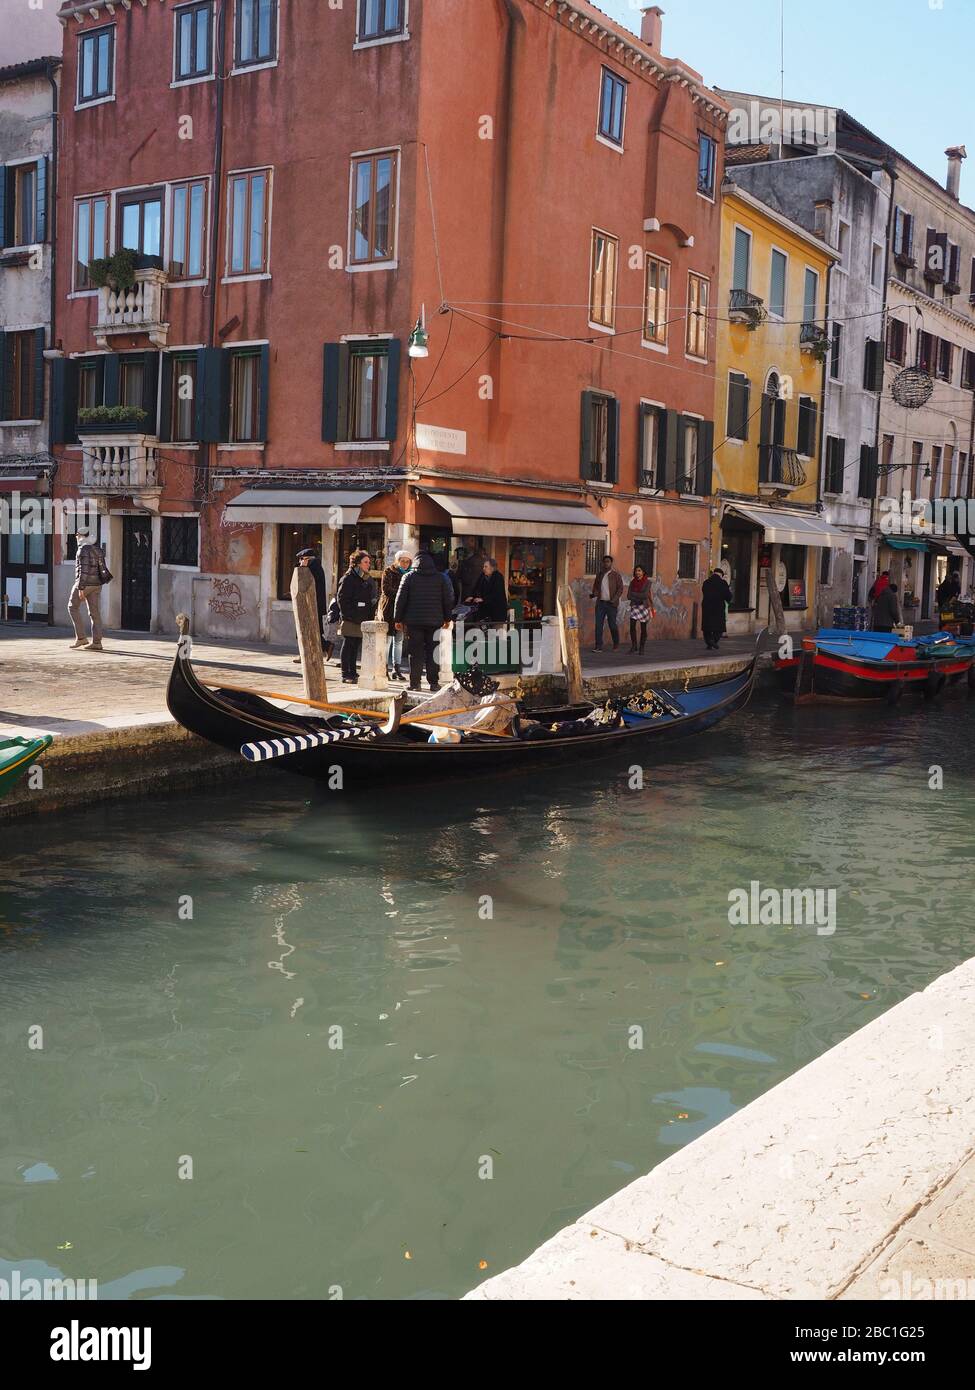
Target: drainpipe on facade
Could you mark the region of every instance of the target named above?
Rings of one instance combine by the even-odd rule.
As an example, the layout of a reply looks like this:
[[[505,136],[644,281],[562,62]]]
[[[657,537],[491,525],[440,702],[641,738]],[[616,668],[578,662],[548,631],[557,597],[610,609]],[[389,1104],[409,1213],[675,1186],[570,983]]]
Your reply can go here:
[[[216,325],[218,274],[219,232],[223,199],[221,186],[222,174],[225,72],[226,18],[226,0],[218,0],[217,33],[215,52],[216,107],[215,116],[216,123],[211,198],[210,259],[209,289],[210,297],[207,347],[216,347]],[[211,440],[203,453],[203,471],[195,473],[195,492],[202,507],[209,495],[210,478],[218,460],[217,443]]]
[[[886,309],[892,232],[895,203],[896,172],[892,164],[883,166],[891,179],[886,233],[883,278],[883,301],[880,325],[880,339],[885,361],[886,319]],[[880,424],[883,394],[883,380],[877,397],[875,419],[875,441],[876,461],[879,469],[880,459]],[[871,534],[879,525],[877,515],[878,509],[879,475],[878,471],[874,497],[871,501]],[[879,557],[879,543],[876,553]],[[873,563],[876,568],[876,556]]]
[[[50,168],[47,184],[47,230],[50,252],[50,331],[49,348],[56,348],[56,319],[57,289],[56,285],[57,199],[59,92],[55,66],[49,62],[46,74],[52,90],[52,130]],[[54,425],[52,406],[53,390],[53,365],[48,372],[48,453],[53,459],[53,441]],[[48,626],[54,626],[53,581],[53,535],[47,576],[48,586]],[[53,501],[53,484],[54,474],[52,470],[49,484]]]

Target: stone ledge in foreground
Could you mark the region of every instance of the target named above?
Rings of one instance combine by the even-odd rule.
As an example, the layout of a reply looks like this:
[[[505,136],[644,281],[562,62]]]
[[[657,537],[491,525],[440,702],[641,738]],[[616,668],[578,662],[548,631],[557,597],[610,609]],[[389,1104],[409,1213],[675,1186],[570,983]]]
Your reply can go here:
[[[722,1299],[752,1297],[820,1300],[862,1296],[882,1272],[898,1278],[904,1266],[904,1246],[923,1225],[947,1248],[952,1192],[973,1190],[962,1181],[975,1147],[975,958],[914,994],[560,1232],[517,1267],[484,1282],[467,1299]],[[942,1277],[958,1277],[958,1258],[943,1261]],[[926,1275],[930,1275],[937,1251],[929,1238]],[[968,1255],[968,1276],[975,1276],[975,1255]]]

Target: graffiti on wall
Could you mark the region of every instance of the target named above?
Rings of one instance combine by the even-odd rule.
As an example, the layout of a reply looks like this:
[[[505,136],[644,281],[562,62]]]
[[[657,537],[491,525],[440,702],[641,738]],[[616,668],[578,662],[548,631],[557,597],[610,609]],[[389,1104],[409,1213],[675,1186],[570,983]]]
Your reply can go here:
[[[240,586],[230,579],[213,578],[212,583],[213,592],[208,605],[210,613],[224,618],[236,619],[244,615],[246,611],[242,601]]]

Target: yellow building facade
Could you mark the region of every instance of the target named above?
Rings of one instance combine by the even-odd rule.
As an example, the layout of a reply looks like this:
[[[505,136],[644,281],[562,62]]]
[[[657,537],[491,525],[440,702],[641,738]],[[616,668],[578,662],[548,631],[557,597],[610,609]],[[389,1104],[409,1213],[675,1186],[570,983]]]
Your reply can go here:
[[[835,540],[818,507],[824,385],[830,345],[827,323],[829,274],[838,256],[828,245],[727,179],[722,189],[721,265],[717,309],[712,557],[724,572],[733,594],[728,620],[728,632],[759,631],[768,621],[769,599],[764,571],[769,569],[783,602],[788,629],[813,626],[815,591],[824,552]]]

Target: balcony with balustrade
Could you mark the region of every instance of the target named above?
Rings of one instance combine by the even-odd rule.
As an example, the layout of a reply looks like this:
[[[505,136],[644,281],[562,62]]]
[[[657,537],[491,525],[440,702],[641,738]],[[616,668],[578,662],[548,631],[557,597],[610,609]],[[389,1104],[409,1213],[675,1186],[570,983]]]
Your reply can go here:
[[[761,444],[759,448],[759,493],[786,494],[804,486],[807,481],[806,472],[795,450],[776,444]]]
[[[131,497],[149,510],[157,511],[162,491],[159,463],[159,442],[156,437],[136,433],[80,431],[82,442],[82,493],[87,495]]]
[[[733,287],[730,292],[729,307],[729,320],[733,323],[742,324],[751,329],[757,328],[767,317],[764,301],[761,297],[747,290]]]
[[[97,317],[93,332],[99,347],[108,351],[112,336],[122,335],[146,334],[152,346],[162,349],[167,346],[169,325],[164,319],[165,305],[165,293],[168,277],[165,271],[157,267],[146,267],[134,271],[135,284],[129,288],[112,288],[106,285],[98,288]]]

